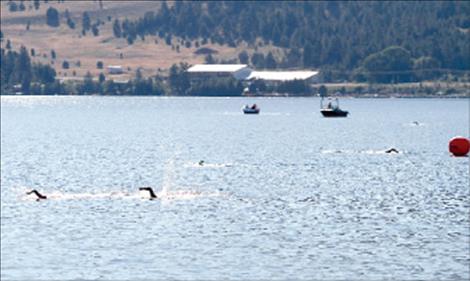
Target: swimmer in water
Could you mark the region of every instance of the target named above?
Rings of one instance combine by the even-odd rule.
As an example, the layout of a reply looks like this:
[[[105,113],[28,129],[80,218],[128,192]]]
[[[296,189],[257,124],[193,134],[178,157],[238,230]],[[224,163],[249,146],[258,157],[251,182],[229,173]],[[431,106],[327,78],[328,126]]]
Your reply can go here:
[[[38,192],[38,191],[34,189],[26,193],[27,195],[34,194],[37,196],[36,202],[37,201],[38,201],[42,199],[47,199],[47,196],[44,195]]]
[[[399,153],[399,151],[398,150],[394,148],[392,148],[385,150],[385,153],[389,153],[387,154],[392,153]]]
[[[25,193],[28,195],[29,195],[33,194],[37,196],[36,201],[44,200],[47,199],[47,196],[42,194],[38,191],[35,189],[32,190]],[[150,200],[156,199],[158,198],[151,187],[140,187],[139,190],[144,191],[148,191],[150,196]]]
[[[139,190],[142,191],[148,191],[150,195],[150,200],[157,199],[158,199],[158,198],[151,187],[140,187]]]
[[[200,165],[198,166],[203,166],[204,164],[204,160],[200,160],[198,164]]]

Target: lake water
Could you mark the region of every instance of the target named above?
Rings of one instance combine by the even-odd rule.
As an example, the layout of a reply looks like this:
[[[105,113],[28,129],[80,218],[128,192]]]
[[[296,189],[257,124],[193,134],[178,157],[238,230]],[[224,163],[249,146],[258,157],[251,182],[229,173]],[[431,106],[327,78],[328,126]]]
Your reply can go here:
[[[376,280],[383,279],[468,280],[470,276],[470,221],[469,158],[450,157],[447,142],[456,135],[469,136],[469,99],[343,99],[340,105],[352,113],[346,119],[327,119],[320,116],[318,98],[203,98],[121,97],[9,97],[1,96],[1,279],[96,279],[117,280],[160,279],[265,279]],[[153,186],[160,200],[146,200],[138,191],[139,186]],[[242,115],[241,106],[255,102],[261,107],[260,115]],[[50,198],[39,202],[24,193],[35,188]],[[384,150],[392,146],[400,150],[400,154],[384,154]]]

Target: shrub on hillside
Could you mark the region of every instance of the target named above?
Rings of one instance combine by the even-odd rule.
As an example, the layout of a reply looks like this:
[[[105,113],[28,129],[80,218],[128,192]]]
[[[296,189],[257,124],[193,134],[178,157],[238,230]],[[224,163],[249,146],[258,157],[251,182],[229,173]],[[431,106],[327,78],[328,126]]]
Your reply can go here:
[[[55,8],[51,7],[47,10],[46,15],[46,24],[52,27],[58,27],[60,24],[59,17],[59,13]]]

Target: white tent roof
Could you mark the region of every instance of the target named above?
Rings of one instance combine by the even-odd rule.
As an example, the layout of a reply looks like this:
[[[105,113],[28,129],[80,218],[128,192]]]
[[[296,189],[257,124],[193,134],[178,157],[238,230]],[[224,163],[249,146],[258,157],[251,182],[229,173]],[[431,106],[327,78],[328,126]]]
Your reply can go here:
[[[187,71],[190,72],[235,72],[244,68],[248,66],[245,64],[196,64],[188,69]]]
[[[301,80],[305,80],[310,78],[318,74],[320,72],[316,71],[252,71],[248,77],[247,76],[246,80],[257,79],[273,81],[280,81]]]

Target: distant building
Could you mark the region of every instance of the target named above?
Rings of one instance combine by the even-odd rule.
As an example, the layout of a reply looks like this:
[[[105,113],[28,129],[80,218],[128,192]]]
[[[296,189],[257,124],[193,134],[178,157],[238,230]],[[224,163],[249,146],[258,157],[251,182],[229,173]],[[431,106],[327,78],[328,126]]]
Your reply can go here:
[[[111,65],[107,66],[108,73],[111,74],[123,74],[124,72],[123,68],[121,67],[123,66],[117,65]]]
[[[306,70],[304,71],[252,71],[249,76],[243,79],[249,81],[258,80],[262,80],[266,83],[276,84],[289,81],[298,80],[304,81],[308,83],[316,83],[320,81],[318,81],[319,75],[319,71],[310,71]]]
[[[246,82],[257,80],[261,80],[267,84],[277,84],[288,81],[299,80],[305,81],[307,83],[317,83],[319,79],[319,71],[312,71],[308,70],[300,71],[256,71],[243,64],[198,64],[189,68],[187,71],[190,75],[191,81],[199,81],[205,79],[225,77],[232,77],[238,80]]]
[[[224,78],[233,77],[238,80],[242,80],[248,76],[252,71],[246,64],[198,64],[189,68],[187,71],[190,75],[191,81],[198,81],[206,79],[215,78]]]

